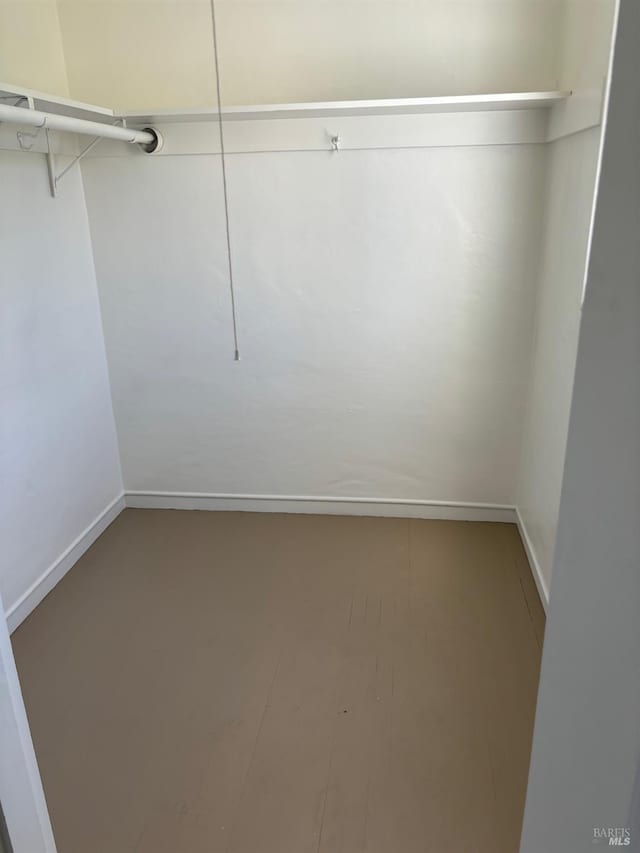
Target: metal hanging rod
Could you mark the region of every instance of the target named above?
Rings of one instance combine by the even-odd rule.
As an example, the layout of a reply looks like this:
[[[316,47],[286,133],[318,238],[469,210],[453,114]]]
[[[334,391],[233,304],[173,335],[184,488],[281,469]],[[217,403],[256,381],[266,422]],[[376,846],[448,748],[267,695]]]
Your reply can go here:
[[[158,149],[161,143],[161,136],[151,128],[136,130],[73,117],[44,112],[0,103],[0,122],[22,125],[81,134],[139,144],[148,153],[152,153]]]
[[[160,150],[163,140],[159,132],[149,127],[139,130],[127,128],[124,119],[122,125],[114,125],[31,109],[31,104],[26,108],[0,103],[0,123],[6,123],[34,127],[39,131],[44,129],[46,135],[47,149],[46,155],[51,195],[56,197],[58,182],[69,170],[76,163],[102,139],[106,138],[139,145],[145,153],[152,154]],[[49,136],[49,130],[63,131],[94,136],[94,139],[60,173],[56,175],[54,154],[51,147]]]

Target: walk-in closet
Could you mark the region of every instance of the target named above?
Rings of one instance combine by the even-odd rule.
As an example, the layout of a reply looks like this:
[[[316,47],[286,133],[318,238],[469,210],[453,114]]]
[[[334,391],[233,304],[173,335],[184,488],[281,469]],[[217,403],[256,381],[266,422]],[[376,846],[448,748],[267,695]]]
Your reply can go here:
[[[22,0],[0,3],[0,237],[2,265],[0,462],[2,481],[0,593],[6,621],[0,646],[8,715],[0,748],[13,761],[12,783],[0,784],[0,800],[15,853],[513,853],[519,850],[545,624],[550,594],[573,384],[597,189],[615,8],[612,0]]]

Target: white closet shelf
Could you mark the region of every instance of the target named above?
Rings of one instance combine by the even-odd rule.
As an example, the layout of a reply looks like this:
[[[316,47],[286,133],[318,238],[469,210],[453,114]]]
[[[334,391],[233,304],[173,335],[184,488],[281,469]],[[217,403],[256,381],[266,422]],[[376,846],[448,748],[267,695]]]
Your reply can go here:
[[[17,101],[26,101],[29,108],[45,112],[77,118],[91,120],[112,119],[116,117],[113,110],[108,108],[54,95],[49,94],[8,83],[0,82],[0,103],[7,104]]]
[[[544,143],[598,124],[600,120],[601,95],[558,91],[549,91],[460,95],[415,98],[223,106],[222,117],[227,123],[227,149],[233,153],[290,150],[336,150],[357,148]],[[121,122],[135,134],[159,132],[147,130],[160,125],[167,145],[155,147],[160,154],[217,153],[218,147],[206,125],[218,121],[220,114],[215,106],[197,108],[119,111],[29,89],[9,83],[0,83],[0,111],[4,111],[4,122],[0,117],[0,148],[25,149],[22,140],[9,132],[10,121],[20,125],[18,113],[47,113],[52,120],[39,122],[36,126],[57,129],[53,117],[67,121],[63,130],[122,140],[122,129],[109,127],[109,133],[102,133],[102,126]],[[45,153],[42,140],[35,140],[27,149]],[[111,146],[109,152],[126,157],[124,148]],[[383,119],[394,116],[405,116],[401,124]],[[72,120],[83,119],[84,128],[72,127]],[[147,151],[142,140],[125,138],[124,142],[137,142]],[[371,121],[359,122],[358,117],[371,116]],[[330,119],[330,136],[325,119]],[[302,119],[298,122],[281,120]]]
[[[521,110],[547,108],[566,100],[572,93],[568,91],[531,92],[463,95],[416,98],[319,102],[230,106],[223,108],[222,115],[225,120],[264,120],[372,115],[377,116],[458,112]],[[136,123],[171,122],[204,122],[218,119],[217,107],[118,112],[112,109],[50,94],[7,83],[0,82],[0,103],[21,99],[25,99],[30,108],[47,112],[92,120],[123,119]]]
[[[246,106],[230,106],[222,109],[222,119],[234,121],[331,117],[372,115],[377,116],[455,112],[459,113],[468,112],[537,109],[550,107],[567,99],[572,92],[566,91],[535,92],[449,96],[418,98],[323,102],[307,103],[272,104]],[[214,107],[199,108],[119,112],[116,116],[135,123],[174,122],[202,122],[218,119],[218,110]]]

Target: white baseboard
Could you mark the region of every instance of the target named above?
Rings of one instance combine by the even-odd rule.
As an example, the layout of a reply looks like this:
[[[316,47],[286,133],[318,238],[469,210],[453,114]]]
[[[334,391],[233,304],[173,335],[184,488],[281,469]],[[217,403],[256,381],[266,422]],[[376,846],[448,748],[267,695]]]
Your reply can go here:
[[[541,601],[546,612],[548,608],[549,598],[549,591],[539,563],[535,554],[533,544],[528,534],[525,524],[517,507],[515,508],[516,521],[522,542]]]
[[[517,523],[544,603],[549,599],[524,528],[514,506],[480,503],[349,497],[335,496],[327,497],[305,496],[255,495],[144,491],[129,491],[116,498],[103,511],[7,610],[5,615],[9,632],[13,632],[63,577],[125,507],[152,509],[258,512],[342,515]]]
[[[277,495],[191,493],[184,492],[126,491],[125,496],[127,507],[150,509],[165,509],[316,514],[390,517],[402,517],[467,521],[516,522],[515,508],[511,506],[477,503],[350,497],[332,497]]]
[[[5,614],[9,631],[12,632],[35,608],[119,514],[125,507],[125,497],[122,493],[108,505],[67,548],[62,555],[55,560],[16,602],[9,607]]]

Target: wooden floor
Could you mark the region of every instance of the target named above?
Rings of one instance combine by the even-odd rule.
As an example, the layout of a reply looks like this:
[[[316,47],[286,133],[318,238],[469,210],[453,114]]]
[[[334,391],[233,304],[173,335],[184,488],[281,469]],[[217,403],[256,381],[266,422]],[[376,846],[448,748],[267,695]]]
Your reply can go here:
[[[15,654],[60,853],[479,853],[517,852],[526,785],[544,617],[514,525],[349,517],[129,510],[123,513],[13,636]]]

